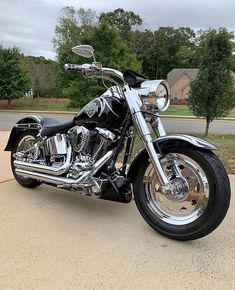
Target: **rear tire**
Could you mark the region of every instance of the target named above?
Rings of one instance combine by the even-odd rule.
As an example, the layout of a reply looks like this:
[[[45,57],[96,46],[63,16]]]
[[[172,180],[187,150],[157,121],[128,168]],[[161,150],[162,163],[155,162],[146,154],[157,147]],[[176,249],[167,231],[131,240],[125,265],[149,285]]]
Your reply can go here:
[[[223,165],[219,160],[215,154],[210,151],[200,151],[193,148],[184,148],[186,147],[177,148],[172,147],[163,149],[162,150],[164,154],[179,154],[179,156],[185,156],[186,159],[193,160],[193,164],[205,173],[203,178],[198,168],[195,174],[194,181],[195,192],[191,191],[191,186],[188,196],[183,200],[174,201],[167,199],[163,194],[159,193],[156,198],[151,200],[148,193],[150,187],[150,192],[157,192],[156,187],[151,189],[150,181],[146,180],[146,170],[151,166],[145,155],[139,162],[139,168],[134,183],[134,195],[136,204],[141,214],[147,223],[154,229],[163,235],[176,240],[192,240],[204,237],[210,233],[218,227],[226,215],[230,202],[230,185],[228,177]],[[196,183],[201,178],[207,185],[203,191],[204,192],[208,191],[208,198],[205,193],[200,193],[199,190],[202,190],[202,186]],[[193,176],[193,171],[191,167],[185,163],[186,167],[181,172],[186,172],[189,176]],[[176,211],[176,208],[180,209],[181,203],[183,208],[187,213],[186,214],[180,210]],[[159,198],[166,199],[166,203],[165,207]],[[198,198],[197,194],[201,194]],[[195,199],[191,198],[195,195]]]
[[[22,143],[28,140],[32,140],[30,142],[34,140],[36,134],[30,133],[23,133],[19,135],[17,139],[13,149],[11,153],[11,164],[12,172],[14,176],[16,181],[21,185],[28,188],[34,188],[42,184],[40,181],[26,177],[20,176],[16,174],[15,170],[14,161],[15,159],[13,155],[15,153],[21,148],[19,148],[22,144]]]

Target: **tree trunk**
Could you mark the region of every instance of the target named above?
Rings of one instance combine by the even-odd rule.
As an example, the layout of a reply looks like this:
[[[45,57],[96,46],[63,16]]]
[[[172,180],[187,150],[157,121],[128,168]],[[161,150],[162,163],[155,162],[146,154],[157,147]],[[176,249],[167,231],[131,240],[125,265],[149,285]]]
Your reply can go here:
[[[206,120],[206,125],[205,136],[208,136],[209,130],[209,126],[211,121],[209,117],[207,117]]]
[[[10,99],[8,99],[7,106],[8,110],[10,106],[12,100]]]

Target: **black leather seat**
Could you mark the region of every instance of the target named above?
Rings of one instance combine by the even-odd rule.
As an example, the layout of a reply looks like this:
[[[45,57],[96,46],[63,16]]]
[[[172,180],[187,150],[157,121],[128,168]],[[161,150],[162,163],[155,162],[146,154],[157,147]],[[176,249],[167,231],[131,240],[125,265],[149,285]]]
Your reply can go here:
[[[74,126],[74,121],[72,120],[68,122],[62,124],[58,122],[58,120],[52,118],[46,117],[44,117],[40,122],[43,128],[42,127],[41,135],[42,137],[49,136],[53,135],[57,133],[63,133],[65,132]]]

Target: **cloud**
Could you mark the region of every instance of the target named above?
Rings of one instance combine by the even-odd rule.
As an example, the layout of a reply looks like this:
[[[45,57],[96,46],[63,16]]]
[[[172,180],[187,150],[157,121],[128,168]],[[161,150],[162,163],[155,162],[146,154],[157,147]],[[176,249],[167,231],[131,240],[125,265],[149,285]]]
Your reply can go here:
[[[52,39],[54,35],[54,31],[57,19],[60,14],[60,9],[65,6],[74,6],[77,10],[79,7],[90,8],[98,12],[108,12],[120,7],[126,10],[131,10],[139,14],[146,24],[146,28],[156,29],[160,26],[175,26],[173,27],[188,26],[197,29],[206,29],[211,28],[226,27],[230,30],[235,31],[234,13],[235,9],[235,0],[190,0],[179,0],[181,1],[166,0],[162,1],[158,0],[132,0],[128,1],[124,0],[114,1],[86,0],[85,2],[74,0],[43,0],[39,1],[35,0],[0,0],[0,42],[5,46],[18,46],[27,55],[42,55],[48,58],[54,58]]]
[[[26,55],[41,55],[42,53],[46,57],[54,58],[53,47],[51,40],[53,38],[57,15],[59,14],[59,9],[54,8],[47,9],[47,6],[42,4],[37,1],[31,1],[9,0],[5,2],[0,2],[0,41],[4,46],[8,46],[10,47],[15,45],[21,49]]]

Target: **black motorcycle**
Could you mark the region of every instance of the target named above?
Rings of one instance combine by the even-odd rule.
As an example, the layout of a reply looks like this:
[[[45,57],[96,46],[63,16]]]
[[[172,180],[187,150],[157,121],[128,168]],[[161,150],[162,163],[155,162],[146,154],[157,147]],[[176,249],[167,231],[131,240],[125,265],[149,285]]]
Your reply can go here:
[[[36,187],[43,183],[76,192],[102,199],[113,200],[126,203],[131,201],[133,194],[138,209],[143,217],[150,226],[165,236],[179,240],[190,240],[200,238],[208,234],[218,227],[224,218],[228,209],[230,200],[230,186],[227,174],[222,164],[213,152],[216,147],[201,139],[186,135],[166,135],[163,125],[158,112],[166,110],[169,105],[169,88],[167,82],[163,80],[147,80],[142,76],[130,70],[123,72],[108,68],[103,68],[101,63],[95,61],[93,47],[86,45],[73,47],[73,52],[81,56],[94,59],[93,64],[65,64],[65,70],[80,71],[87,78],[101,78],[104,84],[112,82],[113,84],[104,94],[90,102],[69,122],[62,124],[53,119],[39,116],[29,116],[19,120],[12,130],[5,151],[11,151],[11,164],[13,173],[17,182],[23,186],[30,188]],[[143,141],[143,147],[135,157],[131,160],[136,135]],[[120,151],[123,158],[120,165]]]

